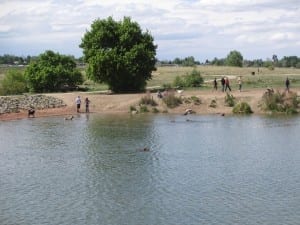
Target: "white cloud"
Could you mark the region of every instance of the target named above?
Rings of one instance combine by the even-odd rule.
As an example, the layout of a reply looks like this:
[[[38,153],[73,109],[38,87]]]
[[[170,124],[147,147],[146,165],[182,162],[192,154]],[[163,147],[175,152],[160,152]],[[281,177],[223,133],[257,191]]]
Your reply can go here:
[[[295,36],[294,34],[290,32],[285,32],[287,33],[277,33],[273,34],[270,38],[270,40],[279,41],[286,41],[295,40]]]
[[[91,23],[97,18],[104,19],[110,16],[119,21],[125,16],[130,16],[133,20],[138,22],[143,30],[148,29],[153,36],[158,47],[157,53],[159,58],[170,59],[177,57],[184,57],[192,55],[201,60],[211,57],[222,57],[233,49],[239,50],[246,58],[265,58],[273,54],[275,48],[280,48],[282,53],[286,55],[299,50],[300,24],[298,17],[300,13],[300,4],[298,0],[174,0],[155,0],[151,1],[141,0],[66,0],[62,1],[56,0],[2,0],[0,4],[0,54],[11,53],[17,54],[20,48],[25,54],[40,53],[45,49],[57,49],[61,46],[62,53],[81,55],[81,50],[78,46],[85,31],[90,28]],[[261,45],[265,48],[263,52],[261,50]],[[266,55],[256,55],[262,52]]]

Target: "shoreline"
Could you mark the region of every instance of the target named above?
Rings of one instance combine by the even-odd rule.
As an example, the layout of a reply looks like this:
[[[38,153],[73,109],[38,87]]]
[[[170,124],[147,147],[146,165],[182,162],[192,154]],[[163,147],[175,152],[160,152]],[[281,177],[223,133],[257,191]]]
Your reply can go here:
[[[73,92],[69,93],[48,93],[43,95],[55,97],[62,100],[67,105],[63,107],[36,110],[34,118],[58,116],[73,116],[77,115],[76,109],[75,98],[80,95],[83,103],[84,101],[84,98],[88,97],[90,101],[90,113],[109,114],[129,114],[131,105],[138,107],[140,99],[148,94],[144,93],[130,94],[108,94],[88,92]],[[186,109],[192,109],[196,115],[217,115],[219,114],[232,115],[232,107],[225,106],[224,100],[226,93],[220,91],[204,90],[189,90],[175,95],[185,99],[194,96],[198,97],[202,102],[198,105],[184,103],[177,107],[172,109],[166,107],[162,100],[157,97],[156,93],[151,93],[151,98],[157,102],[159,106],[156,106],[160,113],[167,111],[168,112],[163,114],[172,114],[183,115]],[[237,101],[245,101],[250,105],[254,115],[266,115],[268,113],[261,110],[258,105],[266,89],[248,89],[241,92],[235,90],[229,93],[235,97]],[[22,110],[17,113],[6,113],[0,114],[0,121],[9,121],[29,118],[26,110]],[[217,106],[213,108],[209,106],[212,100],[217,101]],[[80,111],[80,114],[85,114],[85,107],[82,103]],[[292,89],[292,91],[299,93],[299,89]]]

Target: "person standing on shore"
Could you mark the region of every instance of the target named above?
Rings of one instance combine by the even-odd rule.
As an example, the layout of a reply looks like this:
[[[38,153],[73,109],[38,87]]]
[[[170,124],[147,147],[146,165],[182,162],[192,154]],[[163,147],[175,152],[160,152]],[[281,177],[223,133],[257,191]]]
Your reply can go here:
[[[214,88],[217,92],[217,82],[216,77],[213,82]]]
[[[85,100],[86,112],[87,113],[89,113],[89,107],[90,101],[86,96]]]
[[[287,76],[285,83],[286,87],[286,91],[289,92],[290,82],[288,77]]]
[[[240,75],[238,79],[239,90],[241,93],[242,85],[242,79]]]
[[[78,96],[75,100],[77,111],[78,114],[80,112],[81,100],[80,96]]]
[[[229,83],[229,79],[230,78],[226,77],[225,82],[225,91],[226,91],[228,87],[229,91],[231,91],[231,88]]]
[[[223,77],[221,78],[222,92],[226,91],[225,90],[225,78]]]

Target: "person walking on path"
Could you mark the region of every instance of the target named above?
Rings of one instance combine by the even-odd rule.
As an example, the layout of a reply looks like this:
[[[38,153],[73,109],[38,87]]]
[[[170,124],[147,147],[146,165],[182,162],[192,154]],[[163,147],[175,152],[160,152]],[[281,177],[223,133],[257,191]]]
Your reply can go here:
[[[228,77],[226,77],[225,82],[225,90],[226,92],[228,87],[229,91],[231,91],[231,87],[230,86]]]
[[[216,77],[213,82],[214,88],[217,92],[217,82]]]
[[[286,91],[289,92],[290,82],[289,78],[287,76],[285,83],[286,87]]]
[[[89,113],[89,107],[90,101],[86,96],[85,101],[86,114],[87,113]]]
[[[77,111],[78,114],[80,112],[81,100],[80,96],[78,96],[75,100]]]
[[[225,90],[225,78],[223,77],[221,78],[222,92],[226,91]]]
[[[238,81],[239,90],[241,93],[242,85],[242,80],[241,76],[239,76]]]

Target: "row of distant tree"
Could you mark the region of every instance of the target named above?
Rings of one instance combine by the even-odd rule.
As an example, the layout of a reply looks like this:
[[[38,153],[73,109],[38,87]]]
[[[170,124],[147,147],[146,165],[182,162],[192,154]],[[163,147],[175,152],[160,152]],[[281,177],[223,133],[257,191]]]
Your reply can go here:
[[[272,59],[268,59],[264,60],[260,59],[248,60],[243,60],[243,66],[248,67],[289,67],[300,68],[300,57],[294,56],[284,56],[283,58],[279,59],[278,59],[277,55],[273,55]],[[206,60],[205,64],[215,65],[219,66],[223,66],[226,65],[226,58],[218,59],[219,58],[214,58],[212,61]]]
[[[300,68],[300,57],[294,56],[285,56],[279,60],[277,55],[273,55],[271,59],[261,60],[263,59],[257,59],[251,60],[243,59],[242,55],[238,54],[237,59],[237,65],[231,65],[234,66],[257,67],[272,67],[270,66],[279,67],[291,67]],[[199,65],[203,64],[208,65],[225,66],[229,64],[228,61],[230,54],[225,58],[216,58],[216,57],[212,60],[207,60],[202,63],[196,60],[193,56],[189,56],[184,58],[179,58],[177,57],[173,60],[159,60],[156,62],[160,65],[169,65],[188,66],[192,66]],[[29,56],[23,57],[7,54],[3,54],[5,55],[0,56],[0,64],[13,65],[28,65],[32,59],[32,61],[37,60],[37,56]],[[83,57],[77,58],[70,56],[78,65],[84,62]],[[232,57],[235,58],[235,56]],[[235,52],[237,51],[232,51]]]
[[[30,64],[31,61],[36,61],[38,58],[38,56],[31,56],[29,55],[25,57],[17,56],[16,55],[4,54],[5,55],[0,55],[0,64],[5,65],[26,65]],[[69,57],[75,61],[75,62],[79,63],[83,63],[83,57],[77,58],[73,57],[75,56],[70,55]]]
[[[192,66],[204,64],[207,65],[224,66],[257,67],[289,67],[300,68],[300,57],[294,56],[284,56],[283,58],[279,59],[278,59],[277,55],[273,55],[271,59],[261,60],[263,59],[257,59],[251,60],[243,59],[243,57],[240,53],[236,51],[231,51],[226,58],[215,58],[212,60],[208,60],[208,58],[205,62],[201,63],[200,62],[195,60],[193,56],[186,57],[181,59],[180,58],[176,58],[173,60],[168,60],[158,61],[160,65],[173,65],[188,66]]]

